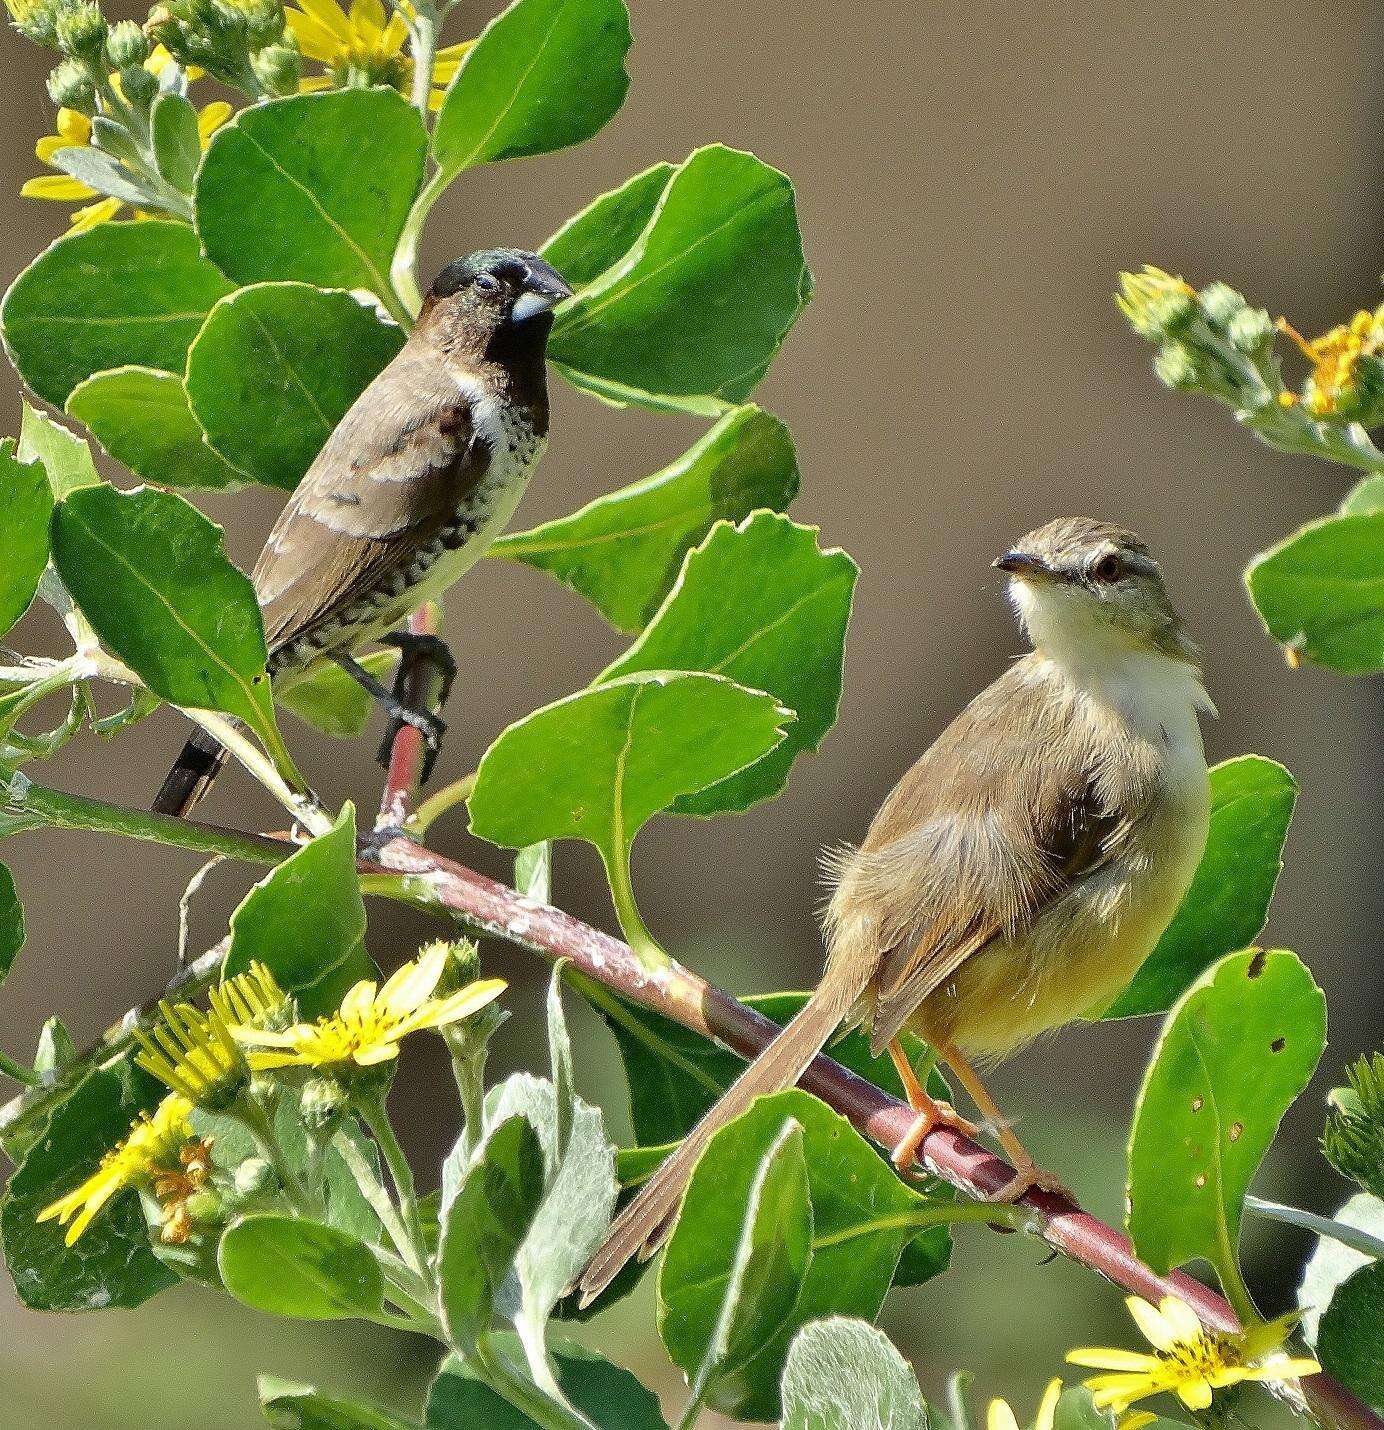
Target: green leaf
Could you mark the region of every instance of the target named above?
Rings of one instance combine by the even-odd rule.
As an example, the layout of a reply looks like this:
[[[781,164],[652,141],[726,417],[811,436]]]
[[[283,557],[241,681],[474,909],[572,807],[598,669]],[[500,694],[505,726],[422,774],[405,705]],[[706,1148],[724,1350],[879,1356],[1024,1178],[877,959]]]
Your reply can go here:
[[[135,671],[156,695],[179,706],[220,711],[243,719],[266,741],[277,737],[260,612],[251,582],[225,558],[221,530],[178,495],[146,487],[124,493],[106,485],[73,490],[56,508],[52,525],[53,560],[59,574],[104,645]]]
[[[1053,1417],[1053,1430],[1115,1430],[1116,1420],[1111,1411],[1098,1409],[1089,1390],[1081,1386],[1074,1386],[1066,1389],[1059,1395]],[[1167,1420],[1160,1417],[1151,1423],[1152,1430],[1171,1430],[1178,1422]]]
[[[1244,574],[1250,595],[1268,631],[1283,645],[1293,661],[1305,659],[1348,675],[1372,674],[1384,668],[1384,509],[1371,509],[1364,513],[1329,517],[1306,525],[1285,541],[1256,557]]]
[[[0,637],[25,614],[35,595],[49,555],[49,527],[54,499],[44,467],[36,462],[24,463],[16,459],[14,439],[0,440],[0,553]]]
[[[1297,1304],[1302,1313],[1302,1331],[1309,1345],[1317,1345],[1320,1321],[1340,1286],[1362,1268],[1376,1263],[1377,1257],[1333,1237],[1319,1236],[1314,1250],[1305,1267],[1297,1293]],[[1378,1245],[1384,1238],[1384,1200],[1367,1193],[1357,1193],[1348,1199],[1335,1213],[1333,1224],[1353,1229]]]
[[[1365,476],[1348,494],[1339,509],[1340,514],[1345,515],[1367,514],[1384,511],[1384,474]]]
[[[196,109],[184,96],[166,91],[156,99],[151,112],[151,136],[156,166],[160,175],[180,193],[189,193],[192,189],[202,155],[202,149]]]
[[[524,1116],[513,1116],[492,1129],[448,1205],[445,1195],[438,1263],[441,1307],[450,1343],[470,1354],[490,1327],[495,1311],[495,1299],[536,1216],[545,1192],[543,1155],[537,1132]]]
[[[1292,952],[1249,950],[1223,958],[1190,987],[1169,1015],[1138,1098],[1129,1147],[1128,1230],[1141,1258],[1160,1274],[1199,1256],[1211,1261],[1227,1286],[1238,1281],[1237,1252],[1244,1196],[1286,1110],[1305,1087],[1321,1055],[1325,1040],[1325,1002],[1309,972]]]
[[[1211,803],[1210,826],[1205,852],[1181,908],[1134,979],[1103,1016],[1113,1018],[1165,1011],[1204,969],[1227,953],[1249,946],[1264,928],[1270,903],[1282,865],[1282,852],[1297,797],[1297,784],[1284,766],[1259,756],[1249,755],[1222,762],[1210,771]]]
[[[577,1105],[573,1054],[561,996],[565,960],[559,960],[555,965],[550,978],[546,1002],[546,1014],[550,1066],[554,1091],[555,1119],[554,1156],[560,1164],[568,1149]],[[614,1176],[612,1167],[609,1179],[613,1205]],[[613,1149],[607,1149],[607,1157],[613,1157]]]
[[[804,1327],[793,1342],[784,1368],[782,1430],[927,1430],[928,1416],[915,1378],[906,1361],[884,1334],[864,1321],[832,1316]]]
[[[784,739],[769,755],[731,777],[679,799],[672,808],[675,813],[704,816],[739,811],[780,793],[796,756],[816,749],[835,720],[840,697],[845,635],[858,566],[840,549],[818,550],[815,530],[769,512],[758,512],[738,526],[719,523],[701,545],[689,553],[675,585],[643,635],[597,679],[603,682],[641,671],[669,669],[706,671],[772,695],[796,716]]]
[[[241,289],[214,308],[188,354],[186,384],[188,402],[210,445],[225,461],[259,482],[292,490],[356,398],[397,353],[404,340],[402,330],[386,323],[349,293],[317,289],[300,283],[264,283]]]
[[[695,151],[672,176],[647,227],[623,259],[563,308],[554,327],[549,354],[573,383],[615,403],[687,410],[713,416],[750,395],[811,295],[811,279],[804,261],[791,181],[752,155],[716,145]]]
[[[276,1215],[254,1215],[235,1221],[220,1238],[217,1263],[226,1290],[240,1302],[266,1313],[299,1319],[324,1320],[375,1316],[382,1310],[384,1286],[378,1263],[368,1248],[356,1239],[332,1227],[298,1218]]]
[[[12,874],[6,865],[0,862],[0,983],[6,978],[25,941],[25,927],[22,905],[18,897]]]
[[[641,481],[596,499],[571,515],[495,541],[491,552],[548,571],[566,586],[589,599],[615,628],[633,633],[645,626],[675,583],[687,550],[700,542],[718,521],[738,522],[757,509],[784,510],[797,494],[800,479],[791,437],[780,420],[752,405],[730,411],[675,462]]]
[[[56,1077],[74,1064],[78,1058],[77,1050],[69,1032],[60,1018],[53,1016],[46,1020],[41,1030],[34,1060],[34,1069],[43,1077]]]
[[[622,0],[517,0],[488,24],[464,58],[437,117],[431,144],[444,181],[476,164],[554,151],[586,140],[602,128],[620,108],[630,81],[623,64],[631,42],[628,13]]]
[[[67,413],[88,427],[106,452],[142,479],[165,486],[218,489],[242,483],[246,478],[211,449],[189,407],[181,376],[146,368],[126,367],[93,375],[74,388],[67,401]]]
[[[731,1239],[767,1142],[790,1117],[803,1128],[803,1152],[813,1213],[813,1258],[787,1326],[757,1355],[719,1389],[717,1404],[743,1419],[774,1419],[779,1413],[779,1376],[794,1332],[809,1322],[834,1313],[872,1320],[879,1311],[903,1249],[929,1215],[932,1204],[897,1177],[890,1166],[841,1116],[799,1089],[757,1099],[749,1110],[718,1133],[694,1172],[693,1187],[700,1178],[703,1191],[695,1200],[690,1186],[682,1215],[708,1228],[719,1218],[732,1218]],[[683,1334],[663,1324],[660,1330],[669,1349]]]
[[[564,224],[538,251],[562,274],[574,290],[590,285],[626,254],[646,226],[676,166],[661,161],[633,176],[617,189],[603,194]]]
[[[355,738],[364,731],[375,709],[375,700],[356,680],[335,664],[323,662],[304,676],[284,684],[276,693],[279,703],[310,725],[324,733],[339,738]],[[357,662],[373,676],[388,685],[399,660],[398,650],[379,650],[356,656]]]
[[[559,1387],[572,1404],[603,1430],[667,1430],[656,1397],[628,1371],[609,1363],[596,1352],[575,1344],[564,1344],[553,1349]],[[428,1395],[426,1421],[429,1430],[537,1430],[536,1422],[510,1405],[481,1381],[470,1366],[454,1357],[445,1362]],[[512,1345],[512,1338],[497,1334],[491,1339],[501,1347]]]
[[[469,806],[471,832],[494,843],[517,848],[550,838],[579,838],[596,845],[614,883],[627,877],[628,843],[647,820],[683,795],[712,784],[764,755],[778,743],[789,715],[769,695],[747,690],[719,676],[673,672],[634,675],[578,693],[542,708],[507,728],[484,755]]]
[[[221,273],[202,255],[195,233],[184,223],[156,220],[139,223],[107,223],[58,240],[19,275],[5,297],[0,320],[10,357],[35,394],[61,408],[74,386],[94,373],[131,364],[180,372],[188,347],[214,303],[232,289]]]
[[[1370,1405],[1384,1412],[1384,1301],[1384,1263],[1376,1262],[1354,1272],[1337,1291],[1321,1320],[1316,1345],[1317,1354],[1325,1370]]]
[[[197,230],[209,256],[227,274],[243,284],[292,279],[331,288],[365,289],[398,306],[388,275],[394,250],[423,176],[427,140],[417,111],[394,89],[381,87],[292,96],[246,107],[215,134],[198,172],[195,200]]]
[[[81,487],[100,485],[101,479],[96,471],[89,447],[84,440],[25,402],[17,457],[22,462],[39,461],[43,466],[55,499],[61,500],[71,492]]]
[[[550,903],[552,896],[552,844],[548,840],[521,848],[517,853],[514,862],[514,886],[517,892],[540,903]]]
[[[301,1017],[310,1018],[336,1011],[344,994],[355,982],[375,976],[375,968],[364,948],[366,917],[356,872],[354,809],[348,802],[332,829],[303,845],[253,887],[230,918],[231,945],[223,967],[223,979],[245,971],[253,960],[264,962],[284,989],[295,994]]]
[[[277,1430],[421,1430],[417,1423],[369,1405],[352,1400],[322,1394],[310,1387],[287,1382],[271,1376],[260,1376],[259,1395],[267,1422]]]
[[[20,1301],[30,1309],[75,1311],[138,1306],[174,1282],[175,1276],[157,1260],[150,1247],[149,1232],[138,1197],[124,1192],[108,1203],[75,1244],[66,1247],[64,1230],[55,1220],[36,1222],[41,1209],[78,1186],[96,1170],[104,1153],[126,1137],[137,1114],[156,1105],[163,1090],[125,1058],[91,1073],[55,1107],[44,1133],[34,1140],[7,1185],[0,1211],[0,1230],[6,1263]]]
[[[789,1119],[763,1147],[743,1204],[722,1196],[722,1166],[714,1138],[695,1169],[679,1221],[662,1260],[658,1283],[660,1333],[671,1357],[687,1373],[693,1394],[714,1408],[734,1409],[740,1396],[737,1372],[779,1335],[790,1319],[812,1261],[813,1224],[801,1127]]]

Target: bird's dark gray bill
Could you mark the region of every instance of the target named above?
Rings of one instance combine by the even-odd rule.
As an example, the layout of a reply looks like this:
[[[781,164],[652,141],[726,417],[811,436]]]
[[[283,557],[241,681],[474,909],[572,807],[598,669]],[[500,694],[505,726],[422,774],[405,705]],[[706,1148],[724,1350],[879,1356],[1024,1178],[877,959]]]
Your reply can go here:
[[[551,265],[536,256],[526,260],[524,290],[514,304],[512,315],[514,322],[521,322],[550,310],[563,300],[571,296],[573,291],[561,274]]]
[[[1051,575],[1050,569],[1046,563],[1038,557],[1023,552],[1011,551],[994,560],[992,564],[994,568],[1012,575]]]

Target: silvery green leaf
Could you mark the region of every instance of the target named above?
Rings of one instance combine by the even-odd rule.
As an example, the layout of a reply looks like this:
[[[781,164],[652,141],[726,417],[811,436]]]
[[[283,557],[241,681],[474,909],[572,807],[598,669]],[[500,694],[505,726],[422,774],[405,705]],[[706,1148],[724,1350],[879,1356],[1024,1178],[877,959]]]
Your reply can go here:
[[[883,1333],[863,1321],[836,1317],[808,1324],[793,1341],[783,1373],[782,1388],[784,1407],[782,1430],[926,1430],[927,1417],[917,1382],[906,1361]]]
[[[551,1070],[555,1089],[556,1125],[556,1156],[559,1163],[565,1154],[570,1137],[575,1108],[573,1056],[561,1000],[562,961],[553,970],[547,997],[547,1020]]]
[[[56,150],[48,161],[55,167],[99,192],[135,205],[157,204],[157,200],[125,166],[109,155],[88,146],[72,146]]]
[[[1302,1332],[1309,1345],[1316,1345],[1320,1320],[1340,1285],[1372,1260],[1365,1252],[1333,1238],[1322,1237],[1307,1263],[1297,1293],[1297,1301],[1302,1313]],[[1334,1221],[1359,1230],[1377,1238],[1384,1237],[1384,1201],[1364,1192],[1351,1196],[1335,1213]]]
[[[516,890],[526,897],[542,903],[550,903],[552,896],[552,841],[546,840],[519,849],[514,860]]]

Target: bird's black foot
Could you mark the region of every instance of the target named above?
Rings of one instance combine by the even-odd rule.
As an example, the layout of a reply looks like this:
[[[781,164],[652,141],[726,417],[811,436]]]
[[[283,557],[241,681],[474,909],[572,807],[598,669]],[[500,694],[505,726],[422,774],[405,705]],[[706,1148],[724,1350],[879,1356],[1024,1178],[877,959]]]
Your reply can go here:
[[[447,644],[438,636],[397,630],[382,637],[380,643],[397,648],[401,653],[401,662],[395,678],[395,692],[402,699],[401,688],[414,671],[424,665],[432,665],[440,674],[441,688],[436,702],[439,707],[445,704],[449,696],[458,668]]]
[[[457,672],[456,662],[445,642],[438,636],[401,631],[383,636],[381,643],[400,649],[401,659],[385,709],[391,719],[377,755],[379,762],[388,769],[394,741],[402,725],[408,724],[419,730],[424,739],[425,755],[419,783],[426,782],[434,766],[447,725],[438,714],[420,709],[409,700],[418,687],[415,678],[428,665],[439,673],[439,687],[433,704],[440,709],[446,702]]]
[[[404,724],[419,730],[423,738],[425,753],[420,775],[420,784],[427,780],[435,763],[447,725],[441,717],[430,712],[417,710],[392,698],[387,702],[382,702],[389,717],[389,723],[377,754],[378,763],[388,769],[395,739]]]

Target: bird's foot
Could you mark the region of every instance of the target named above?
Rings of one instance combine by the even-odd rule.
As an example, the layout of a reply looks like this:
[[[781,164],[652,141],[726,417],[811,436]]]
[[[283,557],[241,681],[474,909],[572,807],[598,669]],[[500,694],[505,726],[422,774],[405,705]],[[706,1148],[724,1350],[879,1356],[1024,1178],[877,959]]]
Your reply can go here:
[[[446,702],[458,670],[457,664],[447,644],[438,636],[407,631],[396,631],[384,635],[378,643],[397,648],[401,653],[400,667],[395,678],[396,693],[403,699],[402,687],[412,669],[424,664],[431,664],[438,672],[441,679],[441,691],[436,702],[440,706]]]
[[[916,1119],[891,1153],[890,1160],[900,1174],[908,1172],[915,1162],[921,1145],[930,1133],[938,1128],[951,1128],[974,1140],[979,1134],[979,1129],[948,1103],[927,1098],[924,1106],[915,1106]]]
[[[384,704],[390,721],[378,753],[379,762],[388,769],[394,741],[402,725],[408,724],[419,730],[424,739],[425,753],[419,783],[425,783],[432,771],[447,725],[438,714],[417,708],[409,703],[411,693],[416,700],[414,676],[425,666],[431,665],[439,674],[440,684],[434,703],[439,709],[447,701],[457,670],[456,662],[445,642],[435,635],[399,631],[387,634],[380,642],[400,649],[401,658],[389,700]]]
[[[424,783],[430,775],[447,728],[446,723],[440,716],[428,711],[417,710],[392,699],[385,707],[390,720],[377,754],[378,762],[388,770],[395,739],[402,727],[408,725],[418,730],[422,735],[425,751],[419,782]]]
[[[1029,1192],[1035,1190],[1046,1192],[1074,1201],[1072,1192],[1052,1174],[1038,1168],[1028,1157],[1016,1160],[1015,1174],[991,1200],[998,1203],[1011,1204],[1018,1201]]]

